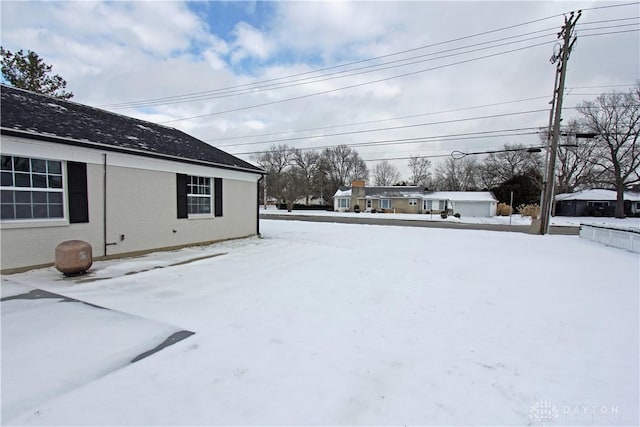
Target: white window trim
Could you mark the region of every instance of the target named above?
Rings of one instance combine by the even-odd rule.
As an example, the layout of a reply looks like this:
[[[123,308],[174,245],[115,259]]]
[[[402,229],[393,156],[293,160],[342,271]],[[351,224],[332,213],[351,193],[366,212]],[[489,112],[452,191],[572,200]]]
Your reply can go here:
[[[408,203],[410,207],[411,206],[417,206],[417,199],[409,199]]]
[[[379,205],[380,209],[391,209],[391,199],[387,198],[381,198],[379,201]],[[387,202],[386,205],[388,206],[383,206],[383,202]]]
[[[206,219],[215,218],[214,214],[213,197],[214,186],[212,184],[213,178],[208,176],[194,175],[188,175],[189,180],[191,177],[202,178],[207,178],[209,181],[209,194],[199,194],[187,193],[187,205],[189,205],[189,197],[205,198],[209,198],[209,213],[187,213],[187,219]]]
[[[4,219],[0,220],[0,229],[36,228],[45,227],[57,227],[70,225],[68,211],[68,193],[67,170],[67,161],[43,156],[35,155],[18,154],[3,152],[2,155],[14,157],[24,157],[32,159],[59,161],[61,164],[62,188],[54,192],[62,192],[63,217],[57,218],[38,218],[26,219],[22,218],[14,219]],[[17,187],[0,187],[2,189],[22,191],[37,191],[39,187]]]

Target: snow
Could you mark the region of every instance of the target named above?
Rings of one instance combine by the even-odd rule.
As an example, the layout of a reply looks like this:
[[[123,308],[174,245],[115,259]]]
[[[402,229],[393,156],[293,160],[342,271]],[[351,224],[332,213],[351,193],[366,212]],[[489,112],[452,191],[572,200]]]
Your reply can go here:
[[[352,194],[352,192],[351,188],[344,190],[338,189],[334,195],[334,197],[344,197],[349,196],[349,198]]]
[[[61,105],[53,103],[47,103],[46,105],[54,108],[60,111],[67,111],[67,108]]]
[[[485,202],[495,202],[497,201],[491,192],[451,192],[437,191],[433,192],[417,191],[404,191],[402,186],[393,186],[391,187],[374,187],[368,188],[372,193],[365,196],[366,199],[375,199],[383,197],[395,197],[412,198],[428,200],[445,200],[462,201]],[[353,189],[349,188],[344,190],[338,189],[333,197],[350,197]]]
[[[270,206],[265,211],[262,205],[259,211],[261,215],[317,216],[332,217],[354,217],[354,216],[391,219],[413,220],[418,221],[443,221],[476,224],[529,225],[531,224],[531,217],[524,217],[518,214],[507,216],[481,217],[466,217],[456,218],[452,216],[442,219],[439,214],[428,214],[380,213],[362,212],[358,214],[351,212],[344,212],[305,210],[288,212],[285,210],[279,210],[274,206]],[[551,225],[564,226],[578,226],[581,224],[589,224],[607,226],[626,229],[637,229],[640,225],[640,217],[630,217],[622,219],[606,217],[569,217],[557,216],[551,218]]]
[[[424,194],[423,198],[426,199],[451,200],[456,201],[483,202],[497,202],[496,198],[495,198],[491,192],[474,192],[470,191],[464,192],[453,192],[437,191],[430,193]]]
[[[556,195],[555,200],[558,201],[568,200],[599,201],[617,201],[617,195],[616,191],[603,189],[592,189],[590,190],[585,190],[574,193],[564,193]],[[624,194],[624,199],[628,201],[640,201],[640,193],[636,192],[626,191]]]
[[[160,342],[179,329],[121,313],[96,308],[80,303],[54,303],[46,299],[26,300],[18,299],[2,303],[2,320],[3,324],[2,343],[2,408],[3,420],[42,404],[71,388],[78,387],[125,366],[137,355],[153,348]],[[43,325],[54,324],[60,331],[56,333]],[[22,294],[30,291],[29,287],[22,287]],[[37,384],[37,387],[25,387],[25,384]],[[15,295],[15,283],[10,292]],[[33,324],[34,316],[38,324]],[[76,323],[81,323],[82,327],[77,327]],[[82,348],[78,348],[78,343],[82,343]]]
[[[640,261],[637,255],[571,236],[543,236],[499,232],[261,220],[262,238],[252,238],[123,260],[96,262],[89,279],[62,279],[53,268],[2,277],[3,298],[25,286],[45,289],[162,325],[191,330],[196,334],[137,363],[122,366],[123,353],[106,352],[96,336],[106,343],[117,342],[122,329],[114,317],[87,319],[82,305],[47,300],[2,302],[2,422],[6,425],[542,425],[639,425],[639,303]],[[101,361],[106,367],[83,373],[81,384],[60,383],[54,395],[42,397],[45,382],[54,382],[46,368],[30,375],[28,367],[37,359],[46,364],[83,368],[82,359]],[[20,395],[27,401],[18,409],[7,400],[14,370],[22,373]]]

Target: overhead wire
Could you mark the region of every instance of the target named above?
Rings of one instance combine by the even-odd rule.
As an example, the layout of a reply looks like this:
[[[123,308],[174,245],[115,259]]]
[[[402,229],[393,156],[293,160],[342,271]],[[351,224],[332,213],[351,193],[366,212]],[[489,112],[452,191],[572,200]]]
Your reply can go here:
[[[371,65],[341,71],[337,71],[317,76],[301,78],[280,83],[274,83],[233,90],[221,90],[214,94],[209,94],[188,98],[170,101],[151,101],[135,103],[111,107],[115,109],[164,105],[224,98],[248,94],[255,94],[267,90],[274,90],[317,83],[332,80],[350,77],[428,62],[455,56],[465,55],[471,53],[481,51],[556,35],[555,32],[508,42],[486,46],[489,44],[523,37],[527,35],[553,30],[552,28],[522,34],[449,49]],[[464,52],[448,53],[456,50],[471,49]],[[411,62],[407,61],[426,57],[432,57]],[[484,48],[470,49],[478,46],[484,46]],[[444,53],[448,54],[437,57],[433,56]],[[388,66],[390,64],[398,64]]]
[[[214,94],[226,91],[230,89],[247,88],[260,84],[278,81],[300,76],[319,73],[324,71],[336,69],[373,61],[429,48],[498,32],[551,19],[564,14],[557,14],[551,16],[508,26],[471,35],[460,37],[445,41],[417,47],[374,57],[337,65],[322,68],[305,72],[265,80],[206,91],[202,91],[179,95],[136,101],[108,104],[103,105],[103,107],[122,108],[128,108],[142,104],[154,105],[159,102],[161,106],[163,101],[188,102],[190,97]],[[633,19],[634,17],[627,18],[615,19],[579,23],[579,25],[587,25],[595,23],[616,22]],[[546,30],[539,30],[532,32],[523,34],[515,37],[541,32]]]
[[[463,122],[467,121],[488,119],[537,113],[544,112],[548,112],[548,108],[511,113],[506,113],[459,119],[446,120],[434,122],[422,123],[396,126],[381,128],[360,130],[341,132],[319,135],[311,135],[296,137],[276,139],[275,140],[251,142],[235,144],[235,146],[257,145],[266,143],[285,142],[297,140],[323,138],[349,135],[403,129],[428,126]]]
[[[511,29],[540,22],[562,16],[564,14],[557,14],[549,16],[503,27],[474,34],[460,37],[440,42],[433,43],[426,45],[378,56],[322,68],[305,72],[265,80],[206,91],[200,91],[187,94],[156,98],[138,101],[133,101],[100,105],[103,107],[112,107],[140,102],[163,100],[167,100],[208,93],[214,93],[218,91],[248,86],[267,82],[271,82],[325,71],[349,66],[377,60],[407,53],[456,42]]]
[[[450,63],[425,69],[414,71],[392,76],[374,80],[307,94],[273,101],[214,112],[184,117],[158,122],[161,124],[166,124],[181,121],[213,116],[246,110],[283,103],[331,93],[344,90],[373,84],[423,73],[462,64],[503,55],[556,42],[555,41],[543,42],[509,50],[482,56]],[[591,34],[583,34],[582,37],[597,36],[633,32],[640,31],[640,30],[626,30],[624,31],[619,31]]]
[[[523,47],[482,56],[442,65],[383,78],[346,86],[283,99],[274,101],[241,107],[209,113],[190,116],[159,122],[160,124],[164,124],[193,119],[207,117],[240,111],[292,101],[335,92],[373,84],[414,75],[480,60],[507,54],[549,44],[554,42],[543,42]]]
[[[442,141],[472,139],[485,138],[506,137],[532,135],[539,134],[541,129],[545,128],[545,126],[537,126],[535,127],[517,128],[454,134],[435,135],[406,138],[387,139],[374,141],[369,141],[349,143],[339,143],[320,145],[301,147],[290,147],[304,151],[336,147],[340,145],[345,145],[349,147],[357,147],[378,146],[421,143],[433,141]],[[447,121],[447,123],[458,122],[508,115],[513,115],[509,113],[502,115],[490,116],[469,118]],[[261,150],[231,153],[234,155],[250,155],[266,153],[271,149]],[[563,110],[574,110],[579,107],[563,107]],[[363,132],[355,131],[352,133],[365,133]],[[537,110],[541,112],[545,112],[548,110]],[[518,133],[504,133],[506,132],[520,132]],[[505,134],[494,135],[500,132]],[[521,132],[534,130],[534,132]],[[337,136],[335,135],[324,135],[327,136]]]
[[[332,148],[340,145],[344,145],[350,147],[359,147],[414,144],[429,142],[436,142],[454,140],[460,140],[484,138],[506,137],[522,135],[533,135],[539,133],[539,127],[526,127],[524,128],[502,129],[487,131],[482,131],[452,134],[435,135],[407,138],[401,138],[370,141],[348,143],[320,145],[294,148],[302,151],[306,151],[319,149]],[[260,154],[268,152],[270,150],[260,150],[235,153],[232,155],[245,155]]]
[[[353,126],[390,121],[401,120],[412,118],[456,112],[476,109],[496,106],[548,98],[548,96],[540,96],[538,97],[533,97],[516,100],[474,106],[417,114],[412,115],[395,117],[344,124],[333,125],[311,128],[268,133],[225,137],[213,139],[205,139],[204,142],[212,142],[228,140],[241,139],[288,134],[336,128]],[[235,146],[240,144],[226,144],[224,145],[215,145],[219,148]]]

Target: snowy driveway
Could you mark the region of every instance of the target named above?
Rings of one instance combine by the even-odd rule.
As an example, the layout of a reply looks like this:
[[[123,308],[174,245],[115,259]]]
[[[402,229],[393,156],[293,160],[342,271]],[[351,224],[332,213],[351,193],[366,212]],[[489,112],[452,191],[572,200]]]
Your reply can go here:
[[[196,332],[192,337],[136,363],[78,386],[29,408],[11,420],[12,425],[401,425],[552,425],[638,425],[638,376],[640,260],[637,255],[568,236],[535,236],[527,234],[277,221],[260,221],[264,237],[231,242],[200,249],[203,255],[218,251],[226,255],[131,275],[106,275],[124,265],[134,268],[155,262],[152,258],[96,264],[96,275],[105,280],[77,284],[59,281],[52,268],[9,276],[10,280]],[[4,346],[4,339],[15,334],[3,326],[3,390],[9,360],[18,365],[24,349],[18,338]],[[35,378],[26,378],[23,387],[37,395],[41,383]],[[77,348],[86,357],[100,355],[99,348]],[[81,331],[92,326],[77,322],[68,325]],[[35,343],[28,345],[29,351],[47,351]],[[162,255],[179,259],[183,252]]]

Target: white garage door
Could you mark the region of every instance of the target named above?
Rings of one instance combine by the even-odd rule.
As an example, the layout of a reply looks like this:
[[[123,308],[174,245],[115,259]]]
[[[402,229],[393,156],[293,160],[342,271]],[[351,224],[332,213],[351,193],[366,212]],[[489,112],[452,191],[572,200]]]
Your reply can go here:
[[[490,208],[492,203],[486,202],[471,202],[459,201],[455,203],[454,213],[460,213],[461,216],[466,217],[488,217],[491,215]]]

